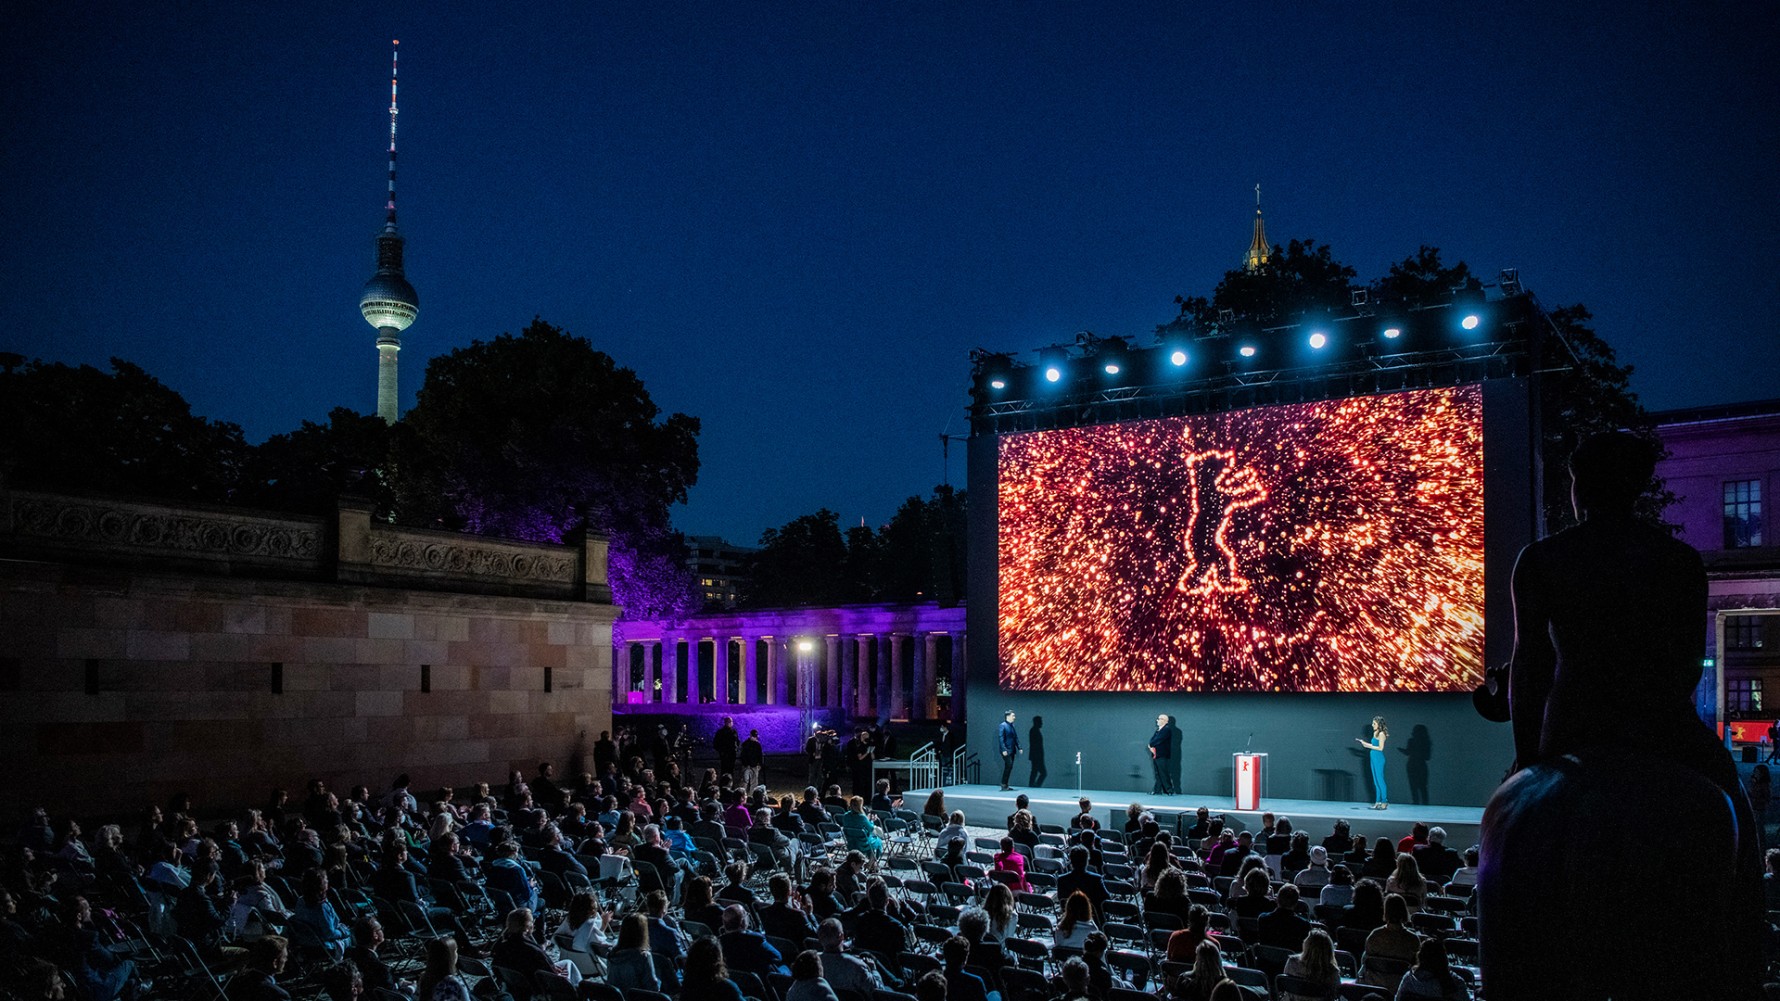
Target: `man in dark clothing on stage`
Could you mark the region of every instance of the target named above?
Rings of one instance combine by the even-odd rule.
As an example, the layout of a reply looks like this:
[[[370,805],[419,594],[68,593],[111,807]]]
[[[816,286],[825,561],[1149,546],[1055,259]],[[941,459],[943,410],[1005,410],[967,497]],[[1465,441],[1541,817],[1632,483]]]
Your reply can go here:
[[[719,775],[729,775],[733,777],[737,753],[740,743],[740,736],[732,717],[725,716],[712,739],[712,745],[718,756],[719,766]]]
[[[1034,715],[1029,732],[1029,745],[1027,749],[1030,769],[1029,785],[1041,788],[1048,775],[1045,763],[1042,728],[1042,716]]]
[[[1149,741],[1149,751],[1152,759],[1153,781],[1152,795],[1169,795],[1173,793],[1172,782],[1172,760],[1173,738],[1168,728],[1169,717],[1159,714],[1156,720],[1156,728]]]
[[[998,748],[1002,761],[1002,769],[1000,783],[1000,791],[1011,791],[1009,783],[1015,759],[1021,748],[1017,732],[1014,726],[1016,715],[1013,710],[1007,710],[998,729]]]

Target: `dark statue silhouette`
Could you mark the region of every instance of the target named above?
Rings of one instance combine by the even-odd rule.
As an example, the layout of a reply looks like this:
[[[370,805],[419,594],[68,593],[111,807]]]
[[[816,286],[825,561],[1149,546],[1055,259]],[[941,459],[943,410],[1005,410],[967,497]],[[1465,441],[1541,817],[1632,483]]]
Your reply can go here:
[[[1572,496],[1581,524],[1526,547],[1514,570],[1515,648],[1504,691],[1513,729],[1517,771],[1495,792],[1484,817],[1478,892],[1482,973],[1491,1000],[1744,998],[1759,996],[1763,924],[1758,833],[1728,753],[1696,714],[1692,699],[1705,647],[1706,578],[1699,554],[1661,529],[1633,517],[1633,504],[1654,470],[1652,448],[1628,434],[1590,437],[1571,458]],[[1662,943],[1657,928],[1685,928],[1686,944]],[[1496,699],[1480,693],[1480,709],[1500,709],[1500,677]]]

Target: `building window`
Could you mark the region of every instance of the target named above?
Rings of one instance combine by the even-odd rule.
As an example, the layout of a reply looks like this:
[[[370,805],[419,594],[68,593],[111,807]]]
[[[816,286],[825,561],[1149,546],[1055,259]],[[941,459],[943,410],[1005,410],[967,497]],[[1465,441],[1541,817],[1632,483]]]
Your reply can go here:
[[[1726,481],[1723,486],[1723,544],[1726,549],[1747,548],[1763,545],[1762,521],[1761,484],[1759,480]]]
[[[1726,683],[1726,708],[1728,712],[1758,713],[1762,711],[1762,679],[1752,678],[1727,678]]]
[[[543,667],[543,689],[545,693],[551,693],[553,690],[553,670],[550,666]]]
[[[430,693],[431,689],[431,668],[430,664],[422,664],[420,668],[420,691],[423,693]]]
[[[284,666],[282,662],[271,662],[270,667],[270,686],[271,694],[280,695],[284,690]]]
[[[1756,650],[1764,648],[1764,641],[1761,617],[1749,615],[1725,616],[1725,646],[1727,650]]]

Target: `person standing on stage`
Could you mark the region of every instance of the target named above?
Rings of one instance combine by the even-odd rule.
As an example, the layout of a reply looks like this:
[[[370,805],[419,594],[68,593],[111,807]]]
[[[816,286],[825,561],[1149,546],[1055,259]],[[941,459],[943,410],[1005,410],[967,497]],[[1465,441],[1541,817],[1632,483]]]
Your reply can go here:
[[[1182,774],[1184,759],[1184,751],[1183,747],[1184,735],[1179,727],[1175,716],[1169,715],[1167,729],[1170,735],[1171,768],[1170,773],[1170,789],[1175,794],[1183,793]]]
[[[1389,734],[1384,718],[1376,715],[1371,722],[1374,740],[1370,742],[1360,738],[1354,738],[1369,750],[1371,772],[1377,800],[1370,809],[1379,810],[1388,809],[1388,799],[1385,781],[1385,763],[1384,746]]]
[[[1033,787],[1042,787],[1044,781],[1048,776],[1044,756],[1042,728],[1042,716],[1034,715],[1029,732],[1029,745],[1027,749],[1030,768],[1029,785]]]
[[[1149,752],[1152,759],[1153,779],[1152,795],[1167,795],[1173,792],[1171,784],[1173,738],[1168,729],[1169,717],[1163,714],[1156,717],[1156,728],[1149,741]]]
[[[751,729],[749,737],[740,744],[738,761],[742,768],[741,788],[751,792],[760,781],[764,761],[763,750],[757,729]]]
[[[1002,761],[1002,768],[1000,786],[1000,791],[1011,791],[1009,783],[1015,759],[1022,748],[1014,724],[1016,716],[1013,710],[1007,710],[998,729],[998,746]]]
[[[740,742],[739,734],[732,717],[726,716],[722,718],[721,725],[713,737],[712,745],[718,756],[719,764],[719,774],[733,777],[737,754]]]

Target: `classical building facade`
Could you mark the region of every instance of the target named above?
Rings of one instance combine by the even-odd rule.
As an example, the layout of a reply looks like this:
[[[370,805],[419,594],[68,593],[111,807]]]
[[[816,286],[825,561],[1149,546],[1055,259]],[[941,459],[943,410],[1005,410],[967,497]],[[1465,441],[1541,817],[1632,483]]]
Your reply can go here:
[[[811,708],[830,721],[871,717],[882,722],[962,718],[966,644],[964,607],[924,603],[844,605],[836,607],[718,612],[671,620],[625,620],[619,624],[614,661],[619,713],[713,716],[744,710],[763,717]]]
[[[207,809],[260,804],[274,784],[299,796],[308,779],[385,788],[397,772],[409,772],[417,789],[506,780],[509,769],[565,761],[610,725],[612,625],[617,615],[606,581],[606,542],[596,536],[557,546],[399,528],[374,522],[369,507],[343,504],[333,519],[0,489],[0,753],[12,766],[2,815],[41,801],[56,811],[133,811],[183,791]]]
[[[1669,456],[1659,465],[1659,474],[1679,500],[1666,511],[1668,520],[1681,526],[1680,537],[1703,553],[1709,576],[1709,638],[1704,658],[1718,668],[1708,716],[1721,704],[1728,720],[1774,720],[1780,713],[1780,530],[1774,507],[1775,492],[1780,489],[1780,399],[1665,412],[1652,415]]]

